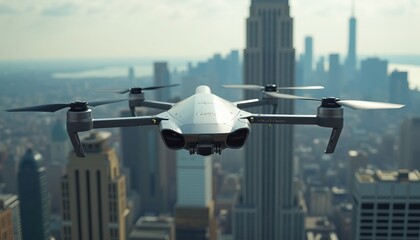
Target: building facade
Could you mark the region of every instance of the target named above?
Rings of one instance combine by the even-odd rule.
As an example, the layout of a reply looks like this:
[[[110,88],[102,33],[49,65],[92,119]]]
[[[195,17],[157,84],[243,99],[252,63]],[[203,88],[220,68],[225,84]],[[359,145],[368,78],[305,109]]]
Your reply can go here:
[[[246,144],[243,181],[241,193],[234,211],[234,237],[239,240],[256,239],[266,240],[283,239],[304,239],[305,235],[304,228],[304,211],[298,205],[297,197],[293,191],[293,127],[289,125],[278,125],[276,126],[253,126],[253,131]],[[290,15],[288,0],[251,0],[250,14],[247,20],[246,48],[244,52],[244,79],[246,84],[254,84],[258,85],[275,84],[280,87],[287,86],[294,86],[295,60],[295,51],[293,47],[293,21]],[[294,110],[292,101],[284,100],[278,102],[277,113],[292,114]],[[259,98],[261,93],[247,93],[245,98]],[[264,106],[261,113],[271,113],[272,109]]]
[[[405,170],[393,171],[383,171],[379,170],[375,171],[367,170],[368,171],[356,173],[355,178],[355,187],[353,193],[353,215],[352,219],[353,223],[353,240],[380,240],[384,239],[391,240],[403,239],[408,240],[420,239],[420,173],[418,170],[412,171]]]
[[[28,149],[20,161],[18,175],[18,195],[20,203],[20,213],[22,228],[22,239],[41,240],[50,240],[50,227],[49,223],[50,217],[50,200],[48,195],[48,191],[46,171],[43,161],[42,156],[31,149]]]
[[[126,219],[128,212],[126,204],[126,195],[125,176],[120,174],[119,161],[113,148],[109,147],[107,142],[110,137],[110,133],[106,132],[94,132],[81,141],[86,154],[86,158],[79,158],[73,153],[71,154],[67,168],[67,173],[62,179],[61,185],[62,189],[62,228],[61,235],[63,240],[79,239],[126,240]]]
[[[175,219],[176,239],[183,240],[213,240],[217,239],[216,230],[216,223],[214,215],[214,203],[212,195],[212,160],[208,157],[205,158],[200,156],[188,156],[183,152],[178,153],[182,155],[179,159],[177,169],[178,167],[178,200],[175,209]]]
[[[9,209],[11,212],[12,221],[13,229],[13,238],[11,239],[18,240],[22,240],[22,229],[21,225],[20,206],[18,196],[13,194],[0,194],[0,209]]]

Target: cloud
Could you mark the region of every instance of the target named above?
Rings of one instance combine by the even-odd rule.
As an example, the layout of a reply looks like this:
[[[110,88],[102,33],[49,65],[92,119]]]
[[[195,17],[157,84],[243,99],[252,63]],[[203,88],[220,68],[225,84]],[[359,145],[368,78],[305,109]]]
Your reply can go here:
[[[41,15],[48,16],[65,16],[74,15],[78,13],[79,13],[80,8],[76,5],[71,3],[60,3],[58,4],[54,4],[46,7],[41,11]]]

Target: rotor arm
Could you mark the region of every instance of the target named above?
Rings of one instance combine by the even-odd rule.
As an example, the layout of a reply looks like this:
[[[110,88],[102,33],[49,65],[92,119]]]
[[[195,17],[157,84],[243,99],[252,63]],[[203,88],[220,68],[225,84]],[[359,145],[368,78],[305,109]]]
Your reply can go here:
[[[144,107],[155,108],[155,109],[168,110],[172,108],[174,104],[173,103],[158,101],[143,100],[140,105]]]
[[[129,127],[136,126],[153,125],[157,125],[164,119],[159,117],[153,116],[132,117],[122,118],[116,118],[92,119],[91,109],[82,112],[68,111],[67,116],[67,132],[73,146],[75,153],[78,157],[85,157],[84,150],[78,135],[79,132],[84,132],[99,128]]]
[[[285,124],[308,125],[319,125],[317,126],[332,128],[332,130],[328,144],[325,153],[329,154],[333,153],[335,149],[341,133],[343,126],[343,119],[342,115],[332,116],[334,115],[324,116],[322,112],[317,115],[291,115],[269,114],[256,114],[246,117],[251,124]]]
[[[143,116],[141,117],[132,117],[116,118],[94,119],[92,119],[93,127],[93,129],[102,128],[127,127],[139,126],[152,125],[156,125],[160,123],[160,121],[165,120],[165,119],[154,116]]]

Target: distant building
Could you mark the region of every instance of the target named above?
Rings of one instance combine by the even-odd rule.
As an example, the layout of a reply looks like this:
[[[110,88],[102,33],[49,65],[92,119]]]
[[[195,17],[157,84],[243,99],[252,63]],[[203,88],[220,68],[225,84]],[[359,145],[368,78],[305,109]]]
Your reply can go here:
[[[392,171],[384,171],[378,170],[374,172],[369,169],[364,172],[356,173],[355,179],[355,187],[353,193],[353,235],[352,239],[357,240],[401,239],[410,240],[416,240],[420,239],[420,174],[419,170],[411,171],[406,170]]]
[[[20,207],[19,201],[17,195],[9,194],[0,194],[0,209],[8,209],[11,211],[12,219],[13,235],[12,239],[15,240],[22,240],[22,228],[21,224]],[[1,230],[3,228],[1,227],[0,227]]]
[[[304,78],[303,85],[309,85],[314,82],[313,75],[313,39],[311,36],[307,36],[306,38],[305,36],[305,52],[303,56],[303,74]]]
[[[347,180],[346,178],[348,192],[350,193],[353,191],[354,183],[354,176],[356,172],[360,169],[364,169],[369,164],[368,159],[365,153],[361,151],[351,150],[348,153],[348,158],[347,165],[348,163],[347,174]]]
[[[340,63],[340,55],[338,54],[330,54],[329,57],[329,67],[327,83],[326,89],[328,93],[329,94],[333,96],[339,96],[342,85],[341,80],[342,82],[342,67]]]
[[[398,103],[408,105],[410,105],[410,93],[408,79],[408,72],[403,72],[396,70],[394,70],[390,75],[390,96],[389,101],[393,103]]]
[[[175,240],[175,229],[174,220],[172,217],[158,216],[160,217],[150,216],[140,217],[136,223],[133,230],[129,234],[128,240]]]
[[[402,123],[401,127],[399,147],[398,152],[399,150],[399,168],[414,170],[415,169],[420,170],[420,163],[419,159],[420,153],[420,149],[418,143],[420,136],[420,117],[413,117],[407,119]]]
[[[310,193],[309,214],[312,216],[327,216],[331,215],[332,211],[332,195],[331,190],[327,187],[313,187],[310,189]]]
[[[195,157],[186,156],[179,159],[177,169],[178,167],[178,199],[175,211],[175,218],[176,238],[180,240],[214,240],[217,238],[216,231],[216,221],[214,215],[214,202],[212,196],[212,173],[211,158]]]
[[[71,150],[68,136],[65,128],[65,124],[61,120],[57,120],[53,126],[51,133],[51,139],[49,149],[50,156],[49,157],[49,162],[46,163],[49,192],[51,197],[51,207],[52,213],[58,214],[60,210],[61,202],[61,190],[60,181],[65,172],[65,167],[67,163],[68,156]]]
[[[119,240],[126,240],[126,219],[128,212],[126,204],[126,195],[125,176],[120,174],[119,163],[115,150],[108,145],[108,140],[110,137],[110,132],[94,132],[81,141],[86,154],[86,158],[79,158],[73,153],[71,154],[67,168],[67,173],[62,179],[62,231],[61,235],[63,240],[84,239]]]
[[[351,236],[352,224],[352,205],[348,203],[343,203],[336,207],[333,218],[335,223],[337,236],[338,236],[338,239],[343,240],[352,240]]]
[[[121,128],[121,137],[122,159],[123,165],[130,173],[130,181],[129,185],[131,189],[136,191],[140,194],[141,210],[141,214],[152,214],[157,215],[172,212],[176,199],[176,152],[167,148],[163,142],[156,127],[127,127]],[[152,114],[156,112],[142,108],[138,108],[138,116]],[[130,116],[129,111],[122,111],[120,115],[124,117]],[[139,217],[135,215],[135,220]]]
[[[377,58],[367,58],[361,62],[360,77],[361,82],[359,86],[360,91],[363,93],[365,98],[370,100],[381,101],[386,101],[389,99],[388,92],[389,87],[388,74],[388,61]]]
[[[3,180],[6,186],[5,187],[5,192],[8,193],[17,194],[18,192],[18,183],[17,179],[18,179],[17,175],[19,166],[18,161],[14,156],[9,156],[3,163],[2,168],[2,172]]]
[[[357,20],[355,16],[354,15],[354,0],[353,0],[352,15],[349,20],[348,44],[348,48],[347,57],[345,61],[344,68],[344,75],[345,73],[344,79],[346,79],[349,83],[350,81],[350,86],[354,84],[355,80],[357,77]]]
[[[51,236],[50,233],[50,200],[48,195],[48,191],[46,171],[43,161],[42,156],[31,149],[28,149],[20,161],[18,175],[18,193],[20,204],[20,212],[22,228],[22,239],[41,240],[49,240]]]
[[[168,63],[166,62],[155,62],[154,65],[154,83],[156,86],[169,85],[170,83],[170,73],[168,67]],[[159,101],[170,101],[171,97],[170,92],[170,88],[164,88],[162,89],[156,90],[155,95],[156,100]]]

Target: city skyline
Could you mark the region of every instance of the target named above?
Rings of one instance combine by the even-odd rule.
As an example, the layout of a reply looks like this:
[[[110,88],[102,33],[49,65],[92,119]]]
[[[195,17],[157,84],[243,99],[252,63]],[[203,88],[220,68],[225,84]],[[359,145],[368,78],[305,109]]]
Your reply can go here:
[[[167,1],[151,2],[130,0],[123,3],[113,0],[104,2],[98,0],[86,2],[78,0],[57,2],[49,0],[38,1],[34,3],[29,1],[9,2],[0,0],[0,25],[5,37],[0,40],[0,60],[71,58],[157,57],[200,57],[207,56],[215,52],[225,52],[231,49],[243,49],[245,45],[245,19],[250,6],[249,1],[212,1],[192,0],[179,2]],[[361,55],[390,54],[420,54],[420,47],[417,43],[420,35],[417,31],[411,31],[410,25],[420,19],[420,3],[413,0],[403,0],[399,1],[383,0],[380,5],[374,0],[356,1],[355,14],[359,22],[358,31],[358,51]],[[298,54],[303,51],[305,35],[314,36],[314,55],[326,54],[332,52],[345,53],[347,48],[348,28],[347,22],[351,14],[351,0],[343,1],[323,0],[311,5],[308,0],[290,0],[291,16],[295,19],[294,44]]]

